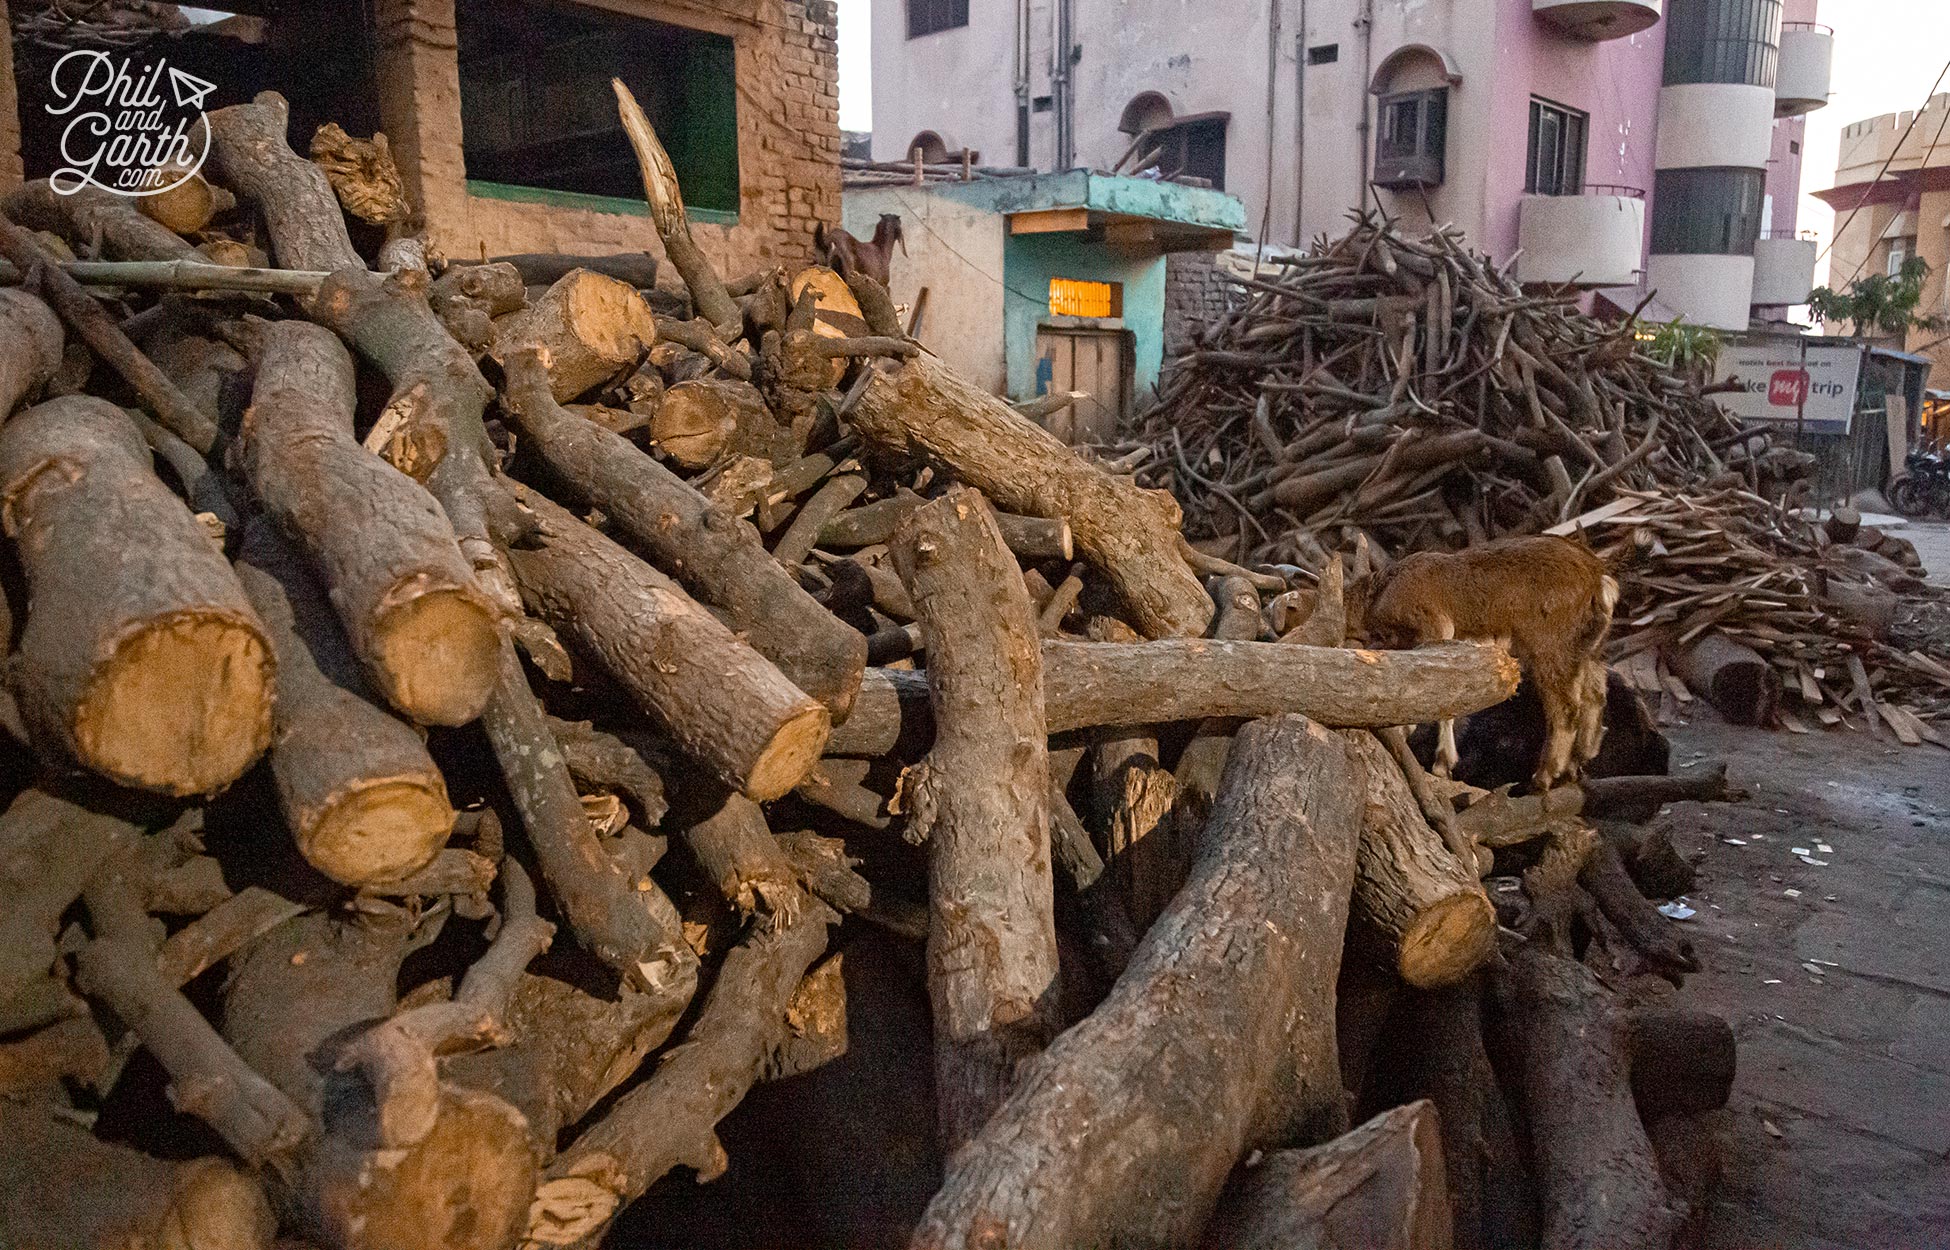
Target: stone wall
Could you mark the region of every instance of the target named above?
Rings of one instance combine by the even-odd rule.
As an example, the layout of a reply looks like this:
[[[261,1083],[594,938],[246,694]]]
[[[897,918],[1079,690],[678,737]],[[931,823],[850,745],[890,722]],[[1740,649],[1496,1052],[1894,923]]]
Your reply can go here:
[[[1189,346],[1191,334],[1197,327],[1224,312],[1227,305],[1227,292],[1214,252],[1176,252],[1167,256],[1164,320],[1165,363],[1168,369],[1171,358]]]
[[[740,190],[739,220],[735,225],[694,224],[694,237],[727,279],[772,265],[804,263],[812,257],[812,233],[817,222],[839,223],[840,203],[836,0],[697,0],[680,6],[653,0],[606,0],[602,8],[732,37],[735,46]],[[430,243],[450,257],[469,258],[527,252],[598,254],[659,249],[646,211],[625,213],[470,195],[463,158],[454,0],[375,0],[377,61],[382,120],[412,198],[425,209]]]

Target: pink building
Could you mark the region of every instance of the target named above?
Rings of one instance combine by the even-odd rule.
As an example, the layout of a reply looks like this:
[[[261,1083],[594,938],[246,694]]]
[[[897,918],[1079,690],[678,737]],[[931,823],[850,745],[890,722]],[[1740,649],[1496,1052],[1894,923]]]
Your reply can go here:
[[[1831,37],[1814,23],[1816,0],[1545,0],[1274,0],[1264,5],[1166,0],[1014,0],[1013,5],[950,0],[874,0],[874,156],[898,160],[918,144],[937,154],[972,149],[988,164],[1099,168],[1203,179],[1243,199],[1254,243],[1302,247],[1364,200],[1415,226],[1451,222],[1525,282],[1575,284],[1632,307],[1650,293],[1649,314],[1731,329],[1806,297],[1815,249],[1794,237],[1803,113],[1825,104]]]

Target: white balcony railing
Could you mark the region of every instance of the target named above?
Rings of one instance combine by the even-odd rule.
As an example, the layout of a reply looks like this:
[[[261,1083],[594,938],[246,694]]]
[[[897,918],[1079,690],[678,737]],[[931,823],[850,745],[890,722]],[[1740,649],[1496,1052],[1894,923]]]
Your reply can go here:
[[[1576,195],[1529,195],[1519,202],[1519,253],[1516,272],[1519,282],[1591,287],[1636,285],[1642,262],[1645,216],[1644,192],[1636,188],[1593,185]]]
[[[1600,41],[1621,38],[1646,30],[1659,21],[1661,14],[1661,0],[1532,0],[1533,13],[1538,19],[1573,37],[1591,41]]]

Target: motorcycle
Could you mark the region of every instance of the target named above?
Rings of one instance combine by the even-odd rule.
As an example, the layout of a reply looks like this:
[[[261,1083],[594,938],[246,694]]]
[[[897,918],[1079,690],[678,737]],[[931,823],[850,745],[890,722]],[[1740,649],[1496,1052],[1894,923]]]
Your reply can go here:
[[[1907,454],[1904,471],[1893,478],[1886,493],[1890,503],[1899,514],[1916,519],[1950,519],[1950,461],[1943,456],[1932,452],[1917,450]]]

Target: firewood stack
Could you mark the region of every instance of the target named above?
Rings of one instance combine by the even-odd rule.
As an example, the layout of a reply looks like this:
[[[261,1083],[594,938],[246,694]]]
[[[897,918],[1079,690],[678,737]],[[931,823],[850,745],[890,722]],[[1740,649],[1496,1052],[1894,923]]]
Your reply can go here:
[[[598,1245],[625,1207],[678,1169],[710,1181],[729,1166],[717,1126],[765,1079],[810,1124],[834,1060],[912,1016],[851,1010],[848,969],[890,945],[927,955],[925,978],[875,988],[933,1018],[893,1039],[927,1058],[911,1084],[890,1069],[844,1111],[849,1124],[928,1107],[926,1210],[821,1201],[832,1244],[958,1246],[1281,1244],[1329,1226],[1373,1228],[1372,1245],[1666,1245],[1704,1177],[1658,1143],[1725,1098],[1732,1044],[1721,1021],[1651,1008],[1643,971],[1676,977],[1692,959],[1585,818],[1620,796],[1561,789],[1550,810],[1425,777],[1398,727],[1482,710],[1513,692],[1516,666],[1494,643],[1379,654],[1344,646],[1326,601],[1305,643],[1272,641],[1264,608],[1288,583],[1186,546],[1175,501],[1077,454],[913,345],[880,286],[815,270],[724,281],[694,244],[662,146],[618,84],[664,254],[684,289],[656,290],[550,257],[444,267],[392,224],[378,259],[355,250],[340,210],[372,199],[330,181],[383,172],[384,145],[317,165],[293,153],[277,95],[213,113],[210,185],[236,206],[176,233],[123,199],[30,186],[7,200],[0,247],[22,284],[0,290],[0,474],[14,619],[0,839],[0,1241],[24,1247],[495,1247]],[[1628,778],[1656,806],[1673,782]]]
[[[1201,330],[1143,421],[1144,475],[1180,498],[1194,545],[1230,559],[1290,562],[1313,571],[1363,538],[1380,559],[1422,549],[1450,550],[1503,535],[1584,528],[1617,565],[1626,588],[1613,633],[1614,656],[1669,717],[1697,694],[1740,723],[1849,725],[1950,747],[1950,633],[1940,626],[1946,596],[1922,582],[1914,549],[1848,514],[1819,526],[1799,513],[1813,459],[1726,415],[1697,380],[1677,376],[1638,350],[1635,320],[1609,326],[1576,311],[1571,298],[1525,293],[1509,274],[1444,230],[1413,240],[1372,215],[1312,256],[1270,262],[1260,276],[1245,280],[1237,308]],[[1921,624],[1898,609],[1897,597],[1938,605]]]

